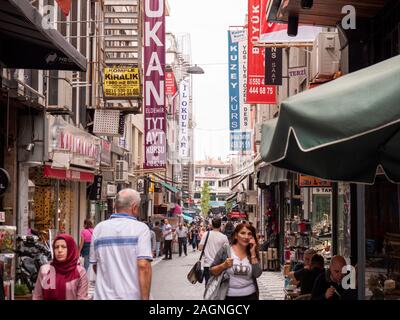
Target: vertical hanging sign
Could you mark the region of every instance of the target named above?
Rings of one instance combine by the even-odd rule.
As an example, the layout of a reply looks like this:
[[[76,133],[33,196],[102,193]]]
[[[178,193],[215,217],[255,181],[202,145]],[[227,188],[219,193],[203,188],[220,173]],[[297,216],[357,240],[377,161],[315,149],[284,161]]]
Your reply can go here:
[[[189,118],[188,110],[189,111],[189,80],[182,80],[180,86],[180,101],[179,124],[179,153],[180,157],[188,157],[189,155],[188,130]]]
[[[253,42],[258,42],[260,35],[260,16],[267,14],[261,10],[261,0],[248,0],[248,68],[247,83],[246,102],[249,104],[276,104],[276,87],[272,86],[264,85],[264,74],[265,70],[264,65],[264,50],[259,47],[254,47]]]
[[[282,85],[282,48],[273,47],[271,48],[265,48],[265,85]]]
[[[238,42],[233,43],[230,31],[228,31],[228,37],[229,73],[229,122],[230,130],[240,130],[240,115],[239,78],[239,64],[238,60],[239,58],[239,54],[238,50],[239,46]]]
[[[166,122],[165,97],[165,23],[164,0],[145,0],[144,19],[144,84],[144,100],[145,104],[144,111],[144,122],[145,137],[144,141],[145,153],[145,161],[144,165],[145,169],[166,168]]]
[[[247,57],[248,53],[247,49],[248,45],[247,38],[247,30],[243,29],[246,35],[244,38],[238,41],[239,49],[239,82],[240,94],[239,92],[240,97],[239,102],[240,100],[240,127],[242,131],[250,129],[250,105],[246,103],[246,98],[247,76]]]

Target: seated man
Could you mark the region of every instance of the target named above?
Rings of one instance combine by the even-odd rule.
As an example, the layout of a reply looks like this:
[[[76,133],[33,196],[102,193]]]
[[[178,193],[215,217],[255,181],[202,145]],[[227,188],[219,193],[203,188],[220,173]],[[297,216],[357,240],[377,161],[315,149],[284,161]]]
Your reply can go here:
[[[300,281],[301,295],[307,294],[311,294],[315,281],[321,273],[324,273],[324,259],[321,255],[317,254],[316,254],[312,256],[311,261],[310,269],[304,269],[301,282]]]
[[[295,271],[289,273],[289,275],[288,275],[291,280],[291,284],[299,286],[302,280],[304,273],[305,270],[310,269],[312,256],[316,254],[316,251],[312,249],[309,249],[304,252],[304,264],[303,266],[299,268],[295,267]]]
[[[345,275],[342,271],[344,266],[346,266],[346,260],[341,256],[334,256],[331,261],[329,269],[325,272],[319,275],[315,281],[314,286],[312,290],[312,300],[337,300],[354,299],[357,297],[350,291],[354,290],[345,290],[342,286],[342,280]]]

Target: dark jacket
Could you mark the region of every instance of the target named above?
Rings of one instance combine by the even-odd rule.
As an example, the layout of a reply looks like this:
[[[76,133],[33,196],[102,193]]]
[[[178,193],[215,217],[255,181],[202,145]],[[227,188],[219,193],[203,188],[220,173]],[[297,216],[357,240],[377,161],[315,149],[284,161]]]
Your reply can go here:
[[[331,281],[330,276],[330,271],[326,270],[325,272],[319,275],[315,281],[312,292],[311,300],[326,300],[325,295],[326,291],[332,286],[336,289],[337,293],[334,294],[330,300],[353,300],[357,299],[356,290],[351,289],[345,290],[341,285]]]
[[[1,265],[0,266],[0,300],[5,300],[5,296],[3,282],[3,269]]]
[[[217,253],[212,264],[211,263],[210,269],[215,266],[223,263],[228,257],[228,251],[227,246],[223,246]],[[256,288],[257,298],[259,297],[259,290],[256,279],[261,276],[262,272],[261,264],[257,263],[259,264],[252,264],[252,275],[254,283]],[[225,297],[228,291],[229,287],[229,277],[226,273],[226,277],[224,277],[224,279],[221,284],[221,291],[224,293],[220,296]]]

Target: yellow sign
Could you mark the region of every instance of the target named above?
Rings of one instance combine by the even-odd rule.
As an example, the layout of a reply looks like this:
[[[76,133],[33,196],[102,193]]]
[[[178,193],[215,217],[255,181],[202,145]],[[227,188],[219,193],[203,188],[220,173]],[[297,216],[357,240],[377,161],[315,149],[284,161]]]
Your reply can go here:
[[[115,67],[111,68],[104,68],[104,96],[107,98],[119,98],[140,97],[140,88],[139,69],[135,67]]]

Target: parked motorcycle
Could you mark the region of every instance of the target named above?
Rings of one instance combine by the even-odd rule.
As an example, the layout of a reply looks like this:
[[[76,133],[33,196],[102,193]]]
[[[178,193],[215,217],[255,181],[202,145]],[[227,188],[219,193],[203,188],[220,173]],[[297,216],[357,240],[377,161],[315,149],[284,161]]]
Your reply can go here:
[[[28,288],[31,292],[34,289],[40,267],[43,265],[48,263],[52,258],[51,250],[47,244],[40,243],[37,236],[23,236],[17,238],[17,248],[16,252],[17,256],[16,273],[16,283],[24,283]]]

